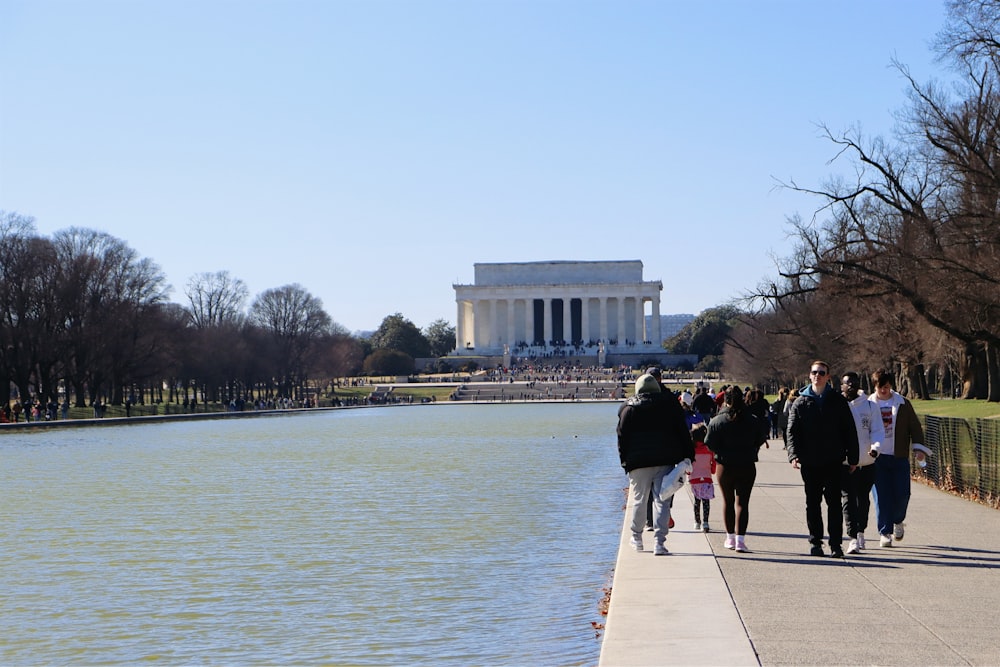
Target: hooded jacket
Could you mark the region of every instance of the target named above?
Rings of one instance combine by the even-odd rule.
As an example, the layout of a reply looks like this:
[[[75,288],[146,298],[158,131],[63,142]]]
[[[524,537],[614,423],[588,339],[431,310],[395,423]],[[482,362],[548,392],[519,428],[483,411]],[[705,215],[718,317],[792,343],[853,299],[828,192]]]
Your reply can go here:
[[[924,443],[924,432],[920,421],[911,403],[899,393],[892,391],[892,395],[888,401],[891,413],[881,412],[878,396],[874,392],[867,399],[875,405],[877,412],[881,413],[885,436],[880,449],[880,455],[892,455],[904,458],[909,458],[914,443]]]
[[[854,417],[858,436],[859,450],[859,465],[863,467],[873,464],[875,460],[869,453],[873,448],[880,453],[881,444],[885,437],[885,433],[881,416],[878,406],[869,401],[862,391],[859,395],[848,403]]]
[[[683,410],[676,398],[670,393],[640,393],[630,398],[620,407],[617,431],[618,448],[621,464],[626,473],[638,468],[670,465],[674,465],[685,459],[693,460],[695,453]]]
[[[765,422],[745,408],[738,419],[730,419],[730,411],[725,407],[709,423],[705,443],[714,454],[717,462],[723,465],[749,465],[758,461],[759,448],[767,441],[767,427]]]
[[[846,399],[827,385],[821,397],[817,396],[810,385],[801,390],[790,410],[787,431],[787,455],[790,462],[798,459],[800,465],[809,466],[840,463],[845,460],[851,465],[857,465],[859,458],[858,436],[854,418]]]

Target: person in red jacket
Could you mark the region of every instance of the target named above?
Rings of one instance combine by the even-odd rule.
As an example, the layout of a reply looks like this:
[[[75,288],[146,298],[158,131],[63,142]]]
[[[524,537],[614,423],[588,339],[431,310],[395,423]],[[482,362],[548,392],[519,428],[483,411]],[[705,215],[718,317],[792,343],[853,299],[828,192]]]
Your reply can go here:
[[[698,423],[692,427],[691,432],[695,447],[695,457],[689,481],[694,499],[694,530],[706,533],[710,532],[709,516],[710,512],[710,502],[715,496],[714,489],[713,476],[716,472],[716,462],[713,455],[704,442],[707,429],[704,423]]]

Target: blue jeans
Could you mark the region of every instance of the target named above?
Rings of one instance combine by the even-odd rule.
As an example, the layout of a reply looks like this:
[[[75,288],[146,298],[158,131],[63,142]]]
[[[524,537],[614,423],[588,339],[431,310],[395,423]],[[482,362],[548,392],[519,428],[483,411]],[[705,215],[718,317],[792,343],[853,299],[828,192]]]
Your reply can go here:
[[[894,525],[905,521],[910,494],[910,464],[908,458],[886,455],[877,456],[874,464],[876,471],[873,493],[876,509],[876,521],[879,533],[883,535],[892,534]]]
[[[648,497],[652,494],[652,502],[654,534],[658,543],[662,543],[669,531],[670,505],[660,500],[660,489],[663,478],[674,466],[668,465],[632,469],[628,474],[631,495],[633,500],[631,522],[631,530],[633,535],[641,536],[645,526]]]

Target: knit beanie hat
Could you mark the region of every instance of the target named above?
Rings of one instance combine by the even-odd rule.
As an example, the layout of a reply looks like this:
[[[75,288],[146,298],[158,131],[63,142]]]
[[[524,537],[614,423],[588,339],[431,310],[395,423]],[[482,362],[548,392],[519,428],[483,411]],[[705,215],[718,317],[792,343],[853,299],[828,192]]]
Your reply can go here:
[[[651,374],[643,374],[635,382],[635,394],[648,393],[659,393],[661,390],[658,382]]]

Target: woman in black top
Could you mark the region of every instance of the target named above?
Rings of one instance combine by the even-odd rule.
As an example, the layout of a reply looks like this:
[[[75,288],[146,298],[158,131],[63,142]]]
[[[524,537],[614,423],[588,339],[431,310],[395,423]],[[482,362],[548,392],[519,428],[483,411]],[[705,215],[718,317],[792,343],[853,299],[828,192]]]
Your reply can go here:
[[[734,549],[738,552],[748,552],[745,541],[749,517],[749,501],[755,479],[759,448],[767,440],[767,424],[749,411],[739,387],[732,387],[726,391],[724,406],[709,424],[705,444],[716,456],[718,481],[723,498],[723,516],[726,533],[725,548]]]

